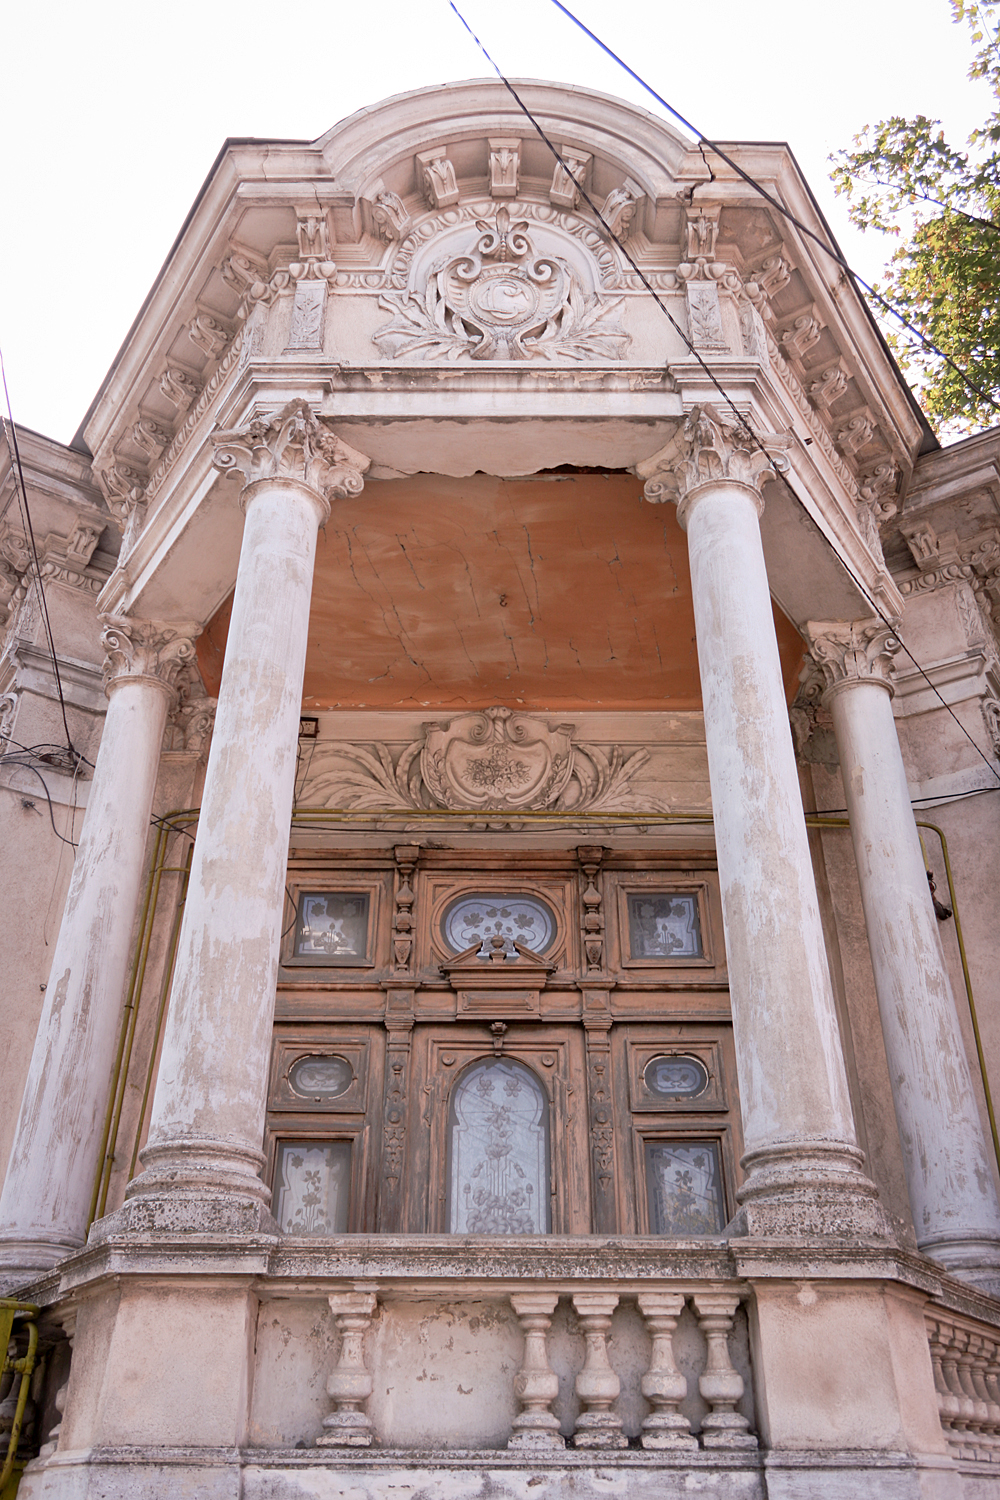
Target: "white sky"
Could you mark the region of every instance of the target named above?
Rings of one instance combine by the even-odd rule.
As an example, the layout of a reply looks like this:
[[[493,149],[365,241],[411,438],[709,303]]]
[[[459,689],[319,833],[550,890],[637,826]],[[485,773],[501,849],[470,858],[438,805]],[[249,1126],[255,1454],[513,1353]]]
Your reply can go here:
[[[4,231],[0,245],[0,332],[15,420],[60,440],[71,440],[226,135],[312,139],[358,108],[408,89],[487,74],[488,67],[444,0],[387,0],[277,5],[274,0],[176,0],[161,9],[124,0],[9,4],[4,24],[0,124],[4,146]],[[884,245],[854,235],[828,180],[826,156],[877,117],[922,112],[941,119],[957,143],[985,113],[986,95],[965,78],[971,55],[966,29],[952,24],[947,0],[845,0],[820,6],[803,0],[712,0],[708,3],[577,0],[570,8],[710,138],[788,140],[848,256],[869,280],[878,273]],[[572,82],[629,98],[658,114],[660,108],[546,0],[456,0],[507,76]]]

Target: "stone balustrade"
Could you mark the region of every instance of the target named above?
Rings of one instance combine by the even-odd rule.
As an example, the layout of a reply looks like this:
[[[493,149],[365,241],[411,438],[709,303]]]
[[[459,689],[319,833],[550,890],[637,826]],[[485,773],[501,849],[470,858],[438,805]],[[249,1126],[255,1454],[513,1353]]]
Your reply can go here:
[[[964,1461],[987,1462],[1000,1465],[1000,1327],[955,1313],[933,1303],[926,1310],[925,1317],[942,1429],[954,1457]]]
[[[392,1365],[393,1322],[459,1328],[474,1323],[505,1331],[507,1344],[483,1348],[477,1363],[496,1410],[507,1406],[514,1413],[506,1435],[492,1444],[512,1450],[599,1450],[603,1458],[628,1447],[684,1453],[757,1450],[757,1439],[751,1432],[752,1390],[734,1361],[734,1342],[740,1344],[739,1362],[749,1378],[749,1351],[740,1307],[750,1296],[745,1287],[724,1284],[686,1285],[667,1280],[644,1288],[523,1287],[479,1304],[472,1318],[461,1308],[462,1288],[453,1288],[454,1308],[439,1294],[432,1303],[373,1286],[329,1293],[328,1298],[339,1340],[339,1355],[325,1386],[334,1406],[315,1441],[323,1449],[448,1446],[428,1425],[423,1441],[400,1442],[398,1420],[382,1433],[370,1399],[376,1387],[396,1394],[393,1412],[406,1405],[406,1381]],[[436,1342],[428,1330],[424,1337],[432,1367],[413,1378],[440,1382],[441,1428],[446,1433],[452,1389],[471,1397],[465,1386],[453,1336]],[[520,1332],[520,1365],[515,1368],[510,1355],[514,1333]]]

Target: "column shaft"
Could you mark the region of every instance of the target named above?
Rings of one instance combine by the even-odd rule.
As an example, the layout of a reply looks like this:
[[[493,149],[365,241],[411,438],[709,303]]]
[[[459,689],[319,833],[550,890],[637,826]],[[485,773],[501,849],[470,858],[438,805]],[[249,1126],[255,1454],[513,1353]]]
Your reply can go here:
[[[150,628],[116,620],[104,633],[111,655],[108,710],[57,943],[0,1207],[0,1264],[13,1274],[47,1268],[85,1240],[130,955],[133,923],[142,879],[150,817],[173,672],[193,651],[189,639],[162,636]]]
[[[146,1169],[128,1188],[125,1221],[130,1228],[158,1228],[175,1223],[247,1233],[270,1222],[265,1206],[269,1193],[259,1178],[266,1095],[316,538],[329,509],[324,493],[358,493],[363,483],[356,468],[330,471],[336,449],[367,464],[320,427],[304,403],[296,402],[274,417],[218,438],[220,467],[241,467],[250,480],[241,494],[246,520],[216,719],[147,1143],[141,1158]]]
[[[679,498],[679,519],[687,531],[714,823],[726,939],[747,1176],[739,1195],[750,1230],[757,1233],[884,1234],[886,1227],[858,1150],[790,732],[760,534],[758,477],[769,461],[743,431],[709,409],[694,409],[680,433],[660,455],[640,467],[648,499]]]
[[[1000,1216],[993,1174],[930,895],[886,681],[876,674],[841,677],[826,692],[839,752],[892,1088],[918,1245],[956,1273],[1000,1291]],[[870,628],[865,634],[884,645],[889,631]],[[855,649],[846,653],[853,666],[863,654]]]

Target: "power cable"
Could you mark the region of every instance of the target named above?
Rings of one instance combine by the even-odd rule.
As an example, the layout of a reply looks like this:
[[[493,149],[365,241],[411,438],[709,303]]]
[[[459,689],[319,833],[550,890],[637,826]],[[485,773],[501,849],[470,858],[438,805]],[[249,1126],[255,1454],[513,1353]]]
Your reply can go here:
[[[600,38],[572,13],[561,0],[552,0],[553,4],[615,62],[690,133],[696,137],[701,147],[712,151],[798,230],[814,242],[830,257],[870,296],[874,299],[930,352],[945,362],[959,377],[966,387],[995,410],[1000,412],[1000,402],[974,382],[960,366],[930,340],[887,299],[856,272],[847,261],[842,252],[805,224],[719,146],[702,133],[659,94]]]
[[[0,348],[0,375],[2,379],[7,415],[4,421],[5,436],[12,464],[16,472],[15,489],[19,491],[19,502],[29,542],[37,580],[38,593],[60,706],[68,751],[75,757],[77,753],[73,744],[69,728],[64,695],[45,594],[36,541],[32,524],[16,428],[14,423],[3,355]]]
[[[600,210],[459,10],[453,0],[449,0],[450,7],[518,106],[574,185],[605,231],[680,337],[751,442],[771,464],[773,459],[743,413],[738,409],[688,335],[671,313],[623,242],[611,228]],[[831,545],[831,551],[847,577],[892,635],[999,784],[1000,775],[899,635],[896,628],[836,548]],[[743,170],[731,163],[741,176],[807,234],[822,245],[821,239],[789,213]],[[809,520],[813,520],[808,508],[785,473],[776,467],[773,471]],[[632,76],[643,82],[582,23],[575,22]],[[647,86],[642,84],[695,135],[699,133]],[[854,274],[838,254],[831,252],[849,274]],[[559,0],[552,1],[572,19],[577,21]],[[706,138],[706,145],[718,151]],[[725,161],[731,160],[719,151]]]
[[[38,768],[29,761],[17,756],[5,755],[0,763],[0,768],[14,767],[28,770],[37,776],[41,783],[47,802],[52,830],[56,837],[75,850],[79,846],[71,839],[67,838],[60,834],[55,824],[52,800],[46,783]]]

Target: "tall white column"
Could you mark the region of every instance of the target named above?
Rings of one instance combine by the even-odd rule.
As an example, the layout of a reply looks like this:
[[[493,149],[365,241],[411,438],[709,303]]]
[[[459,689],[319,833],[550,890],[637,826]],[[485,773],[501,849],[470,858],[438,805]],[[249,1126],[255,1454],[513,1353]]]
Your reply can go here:
[[[810,623],[813,654],[827,681],[825,700],[833,717],[891,1080],[918,1245],[956,1274],[1000,1294],[1000,1214],[992,1170],[933,909],[892,710],[891,659],[899,644],[880,620],[850,624]]]
[[[173,684],[184,662],[194,654],[192,640],[183,631],[137,621],[108,617],[102,638],[106,650],[105,683],[109,703],[87,808],[57,942],[0,1207],[0,1275],[8,1284],[48,1267],[85,1241],[131,950],[132,928],[142,879],[152,803],[167,712],[175,696]]]
[[[261,1149],[317,528],[329,516],[329,499],[360,493],[368,460],[339,441],[302,401],[294,401],[277,414],[215,437],[217,466],[246,475],[241,498],[246,520],[226,656],[147,1144],[141,1156],[145,1170],[131,1185],[115,1225],[134,1230],[184,1227],[247,1233],[268,1223],[268,1191],[258,1176],[263,1160]]]
[[[885,1235],[885,1222],[857,1143],[799,789],[759,528],[763,503],[759,488],[771,462],[744,430],[710,408],[695,408],[666,448],[638,468],[648,500],[676,500],[680,523],[687,532],[718,865],[722,898],[747,1176],[738,1196],[751,1234]]]

